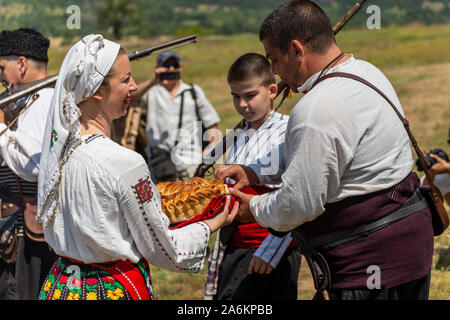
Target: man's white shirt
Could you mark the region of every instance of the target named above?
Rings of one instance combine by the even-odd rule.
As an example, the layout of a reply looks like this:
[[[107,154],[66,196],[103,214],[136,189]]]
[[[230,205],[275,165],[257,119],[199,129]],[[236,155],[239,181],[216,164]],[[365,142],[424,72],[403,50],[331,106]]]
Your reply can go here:
[[[287,166],[281,178],[283,186],[275,192],[253,197],[250,203],[250,209],[259,224],[280,231],[289,231],[306,222],[314,219],[324,212],[326,203],[336,202],[348,197],[366,194],[385,189],[401,181],[412,170],[413,162],[408,136],[402,123],[384,98],[373,90],[363,84],[351,79],[341,78],[331,78],[320,83],[305,95],[296,105],[290,115],[283,152]],[[351,58],[327,72],[347,72],[360,76],[373,84],[386,94],[403,115],[402,108],[392,85],[379,69],[367,62]],[[249,165],[259,177],[262,183],[274,183],[274,177],[262,175],[260,165]],[[298,89],[299,93],[310,89],[320,73],[317,73],[307,80],[303,86]]]
[[[36,182],[38,178],[40,157],[47,118],[52,97],[53,92],[53,88],[45,88],[38,91],[39,97],[19,118],[17,124],[17,129],[14,131],[8,129],[0,138],[0,155],[3,159],[1,166],[7,166],[16,174],[27,181]],[[8,127],[3,123],[0,123],[0,132]],[[29,105],[31,97],[29,97],[27,103]]]
[[[171,156],[178,170],[183,170],[195,164],[200,164],[202,160],[201,155],[202,128],[197,116],[195,109],[195,102],[190,91],[191,86],[180,80],[180,86],[174,98],[172,98],[166,88],[160,84],[154,86],[145,93],[142,99],[147,105],[147,115],[146,132],[149,140],[150,154],[151,152],[151,147],[159,147],[168,151],[172,151],[175,146],[175,142],[178,137],[178,143],[176,147],[176,152]],[[217,113],[206,97],[202,89],[198,86],[194,84],[194,89],[196,94],[199,114],[205,128],[207,128],[218,123],[220,119]],[[182,129],[178,130],[182,97],[183,101]]]

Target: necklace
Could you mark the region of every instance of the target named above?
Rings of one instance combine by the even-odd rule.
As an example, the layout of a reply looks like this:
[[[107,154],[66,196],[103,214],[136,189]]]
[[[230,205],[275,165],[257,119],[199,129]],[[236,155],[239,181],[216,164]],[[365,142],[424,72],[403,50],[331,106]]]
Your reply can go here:
[[[324,72],[328,69],[332,68],[345,54],[342,52],[324,67],[321,71],[321,72],[311,88],[315,86],[320,78],[321,78]],[[286,86],[281,100],[279,104],[275,109],[276,112],[281,106],[284,101],[289,95],[290,91],[289,86]],[[306,93],[307,91],[303,92]]]
[[[341,58],[345,56],[345,55],[342,51],[338,56],[329,62],[321,71],[318,77],[315,81],[311,88],[314,87],[325,72],[327,70],[333,67]]]

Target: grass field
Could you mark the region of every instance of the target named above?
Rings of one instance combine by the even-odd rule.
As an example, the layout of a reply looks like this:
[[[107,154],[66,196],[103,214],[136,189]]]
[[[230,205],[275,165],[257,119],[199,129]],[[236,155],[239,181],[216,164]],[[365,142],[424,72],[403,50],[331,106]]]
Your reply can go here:
[[[338,44],[344,52],[354,54],[356,58],[364,59],[374,64],[382,70],[392,82],[397,91],[412,129],[422,149],[428,149],[438,147],[450,152],[446,144],[447,134],[450,123],[450,95],[448,89],[450,85],[450,24],[448,25],[395,27],[383,28],[379,30],[343,30],[337,37]],[[231,63],[240,55],[249,52],[265,53],[256,35],[246,34],[234,36],[210,36],[200,37],[197,44],[182,47],[176,50],[182,55],[184,65],[183,80],[189,83],[195,83],[201,86],[221,117],[220,129],[224,132],[226,128],[232,128],[240,119],[233,107],[230,94],[226,82],[226,72]],[[202,299],[206,269],[197,274],[184,274],[174,273],[152,267],[152,278],[157,299]],[[450,299],[450,229],[436,239],[431,284],[430,299]],[[154,56],[131,63],[135,79],[139,82],[151,76],[156,60]],[[52,43],[50,53],[49,74],[56,74],[68,47],[59,46],[60,41],[56,38]],[[300,272],[298,299],[310,299],[313,294],[313,288],[308,269],[305,263]],[[128,39],[121,43],[129,52],[136,49],[151,46],[169,38],[147,39]],[[279,110],[287,115],[301,96],[296,95]]]

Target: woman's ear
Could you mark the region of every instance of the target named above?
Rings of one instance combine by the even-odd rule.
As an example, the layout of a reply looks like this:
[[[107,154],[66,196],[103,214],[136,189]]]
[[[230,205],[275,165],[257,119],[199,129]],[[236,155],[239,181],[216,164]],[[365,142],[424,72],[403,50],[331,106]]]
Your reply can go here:
[[[104,86],[100,86],[98,90],[92,95],[92,98],[96,100],[96,101],[100,101],[104,99],[106,95],[106,91]]]

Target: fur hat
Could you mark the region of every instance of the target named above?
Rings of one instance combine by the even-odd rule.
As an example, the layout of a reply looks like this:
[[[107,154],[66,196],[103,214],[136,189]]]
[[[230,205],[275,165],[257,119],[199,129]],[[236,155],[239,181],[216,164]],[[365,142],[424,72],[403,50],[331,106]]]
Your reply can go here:
[[[25,28],[21,28],[16,30],[5,30],[0,33],[0,56],[12,56],[10,55],[24,56],[28,58],[32,58],[39,61],[48,62],[48,58],[47,53],[50,43],[49,39],[45,38],[41,33],[33,29]]]

